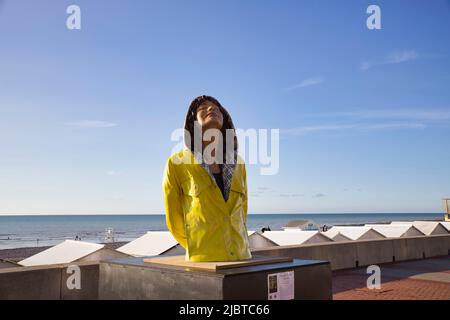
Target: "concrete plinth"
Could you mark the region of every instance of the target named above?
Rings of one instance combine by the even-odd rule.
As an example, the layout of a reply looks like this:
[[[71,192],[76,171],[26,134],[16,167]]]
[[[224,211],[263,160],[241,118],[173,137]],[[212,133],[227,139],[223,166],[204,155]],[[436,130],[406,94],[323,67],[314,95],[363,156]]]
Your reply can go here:
[[[289,262],[283,262],[208,271],[194,268],[149,263],[145,263],[142,258],[125,258],[101,262],[100,266],[99,287],[99,299],[127,299],[212,300],[227,300],[231,299],[242,300],[252,299],[257,300],[268,300],[268,275],[290,271],[294,272],[294,299],[332,299],[332,285],[330,264],[326,261],[306,260],[294,259]]]

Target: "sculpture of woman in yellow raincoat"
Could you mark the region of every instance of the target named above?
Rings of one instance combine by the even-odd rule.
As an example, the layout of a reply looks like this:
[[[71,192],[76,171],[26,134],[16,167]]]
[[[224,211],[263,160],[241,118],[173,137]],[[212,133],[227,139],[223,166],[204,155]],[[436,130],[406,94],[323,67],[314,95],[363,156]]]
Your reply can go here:
[[[231,117],[224,107],[214,98],[209,96],[200,96],[191,103],[185,120],[185,146],[183,150],[170,156],[167,161],[163,178],[163,192],[167,226],[175,238],[186,251],[186,260],[199,262],[214,261],[234,261],[251,259],[251,255],[246,227],[248,200],[245,163],[237,153],[237,140],[234,126]],[[208,131],[219,132],[218,136],[206,138]]]

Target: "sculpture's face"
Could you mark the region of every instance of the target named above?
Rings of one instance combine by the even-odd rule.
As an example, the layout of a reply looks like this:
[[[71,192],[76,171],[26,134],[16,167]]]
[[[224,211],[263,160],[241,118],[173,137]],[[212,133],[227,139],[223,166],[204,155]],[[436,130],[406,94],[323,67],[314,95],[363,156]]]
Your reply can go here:
[[[209,129],[215,128],[220,130],[223,125],[223,115],[218,106],[212,102],[206,101],[197,108],[197,112],[196,116],[197,120],[204,130]]]

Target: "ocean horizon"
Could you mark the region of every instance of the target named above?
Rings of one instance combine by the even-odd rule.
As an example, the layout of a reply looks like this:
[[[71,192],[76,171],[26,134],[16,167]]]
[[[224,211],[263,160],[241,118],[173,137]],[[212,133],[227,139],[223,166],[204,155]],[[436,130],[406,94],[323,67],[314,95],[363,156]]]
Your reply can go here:
[[[149,231],[168,231],[165,221],[165,215],[161,214],[72,214],[66,215],[58,214],[36,215],[23,215],[0,215],[0,250],[7,249],[28,247],[49,246],[57,244],[65,240],[73,240],[77,238],[83,241],[100,243],[105,242],[106,229],[113,229],[114,241],[125,242],[133,240]],[[284,225],[293,220],[312,220],[321,225],[331,226],[336,225],[374,223],[398,220],[406,221],[423,220],[443,220],[443,213],[329,213],[297,214],[293,213],[273,214],[249,214],[247,221],[248,230],[260,230],[264,227],[268,227],[272,230],[281,230]]]

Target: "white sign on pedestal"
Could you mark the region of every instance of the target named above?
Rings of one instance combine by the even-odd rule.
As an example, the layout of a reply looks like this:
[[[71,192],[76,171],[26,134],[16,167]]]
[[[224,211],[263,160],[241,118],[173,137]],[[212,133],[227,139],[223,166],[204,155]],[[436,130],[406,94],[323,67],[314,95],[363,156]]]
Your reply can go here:
[[[268,274],[268,300],[290,300],[294,299],[294,271],[288,271],[280,273],[272,274]]]

